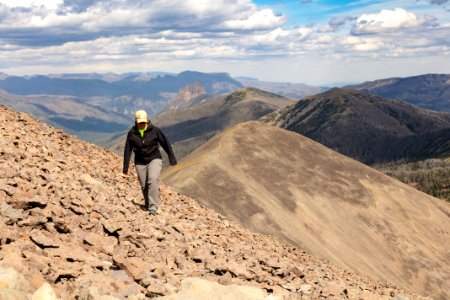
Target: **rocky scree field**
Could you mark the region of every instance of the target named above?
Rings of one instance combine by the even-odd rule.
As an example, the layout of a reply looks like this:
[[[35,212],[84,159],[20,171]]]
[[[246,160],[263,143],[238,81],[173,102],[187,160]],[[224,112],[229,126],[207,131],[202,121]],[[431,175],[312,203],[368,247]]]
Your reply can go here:
[[[152,217],[140,206],[143,202],[135,174],[125,177],[120,174],[122,161],[120,157],[102,148],[80,141],[25,114],[0,106],[0,299],[144,299],[148,298],[171,299],[202,299],[194,294],[188,297],[189,282],[201,278],[201,285],[216,284],[215,293],[207,296],[211,299],[281,299],[423,299],[418,296],[388,283],[377,281],[336,267],[328,262],[314,258],[301,250],[281,242],[270,236],[257,234],[245,229],[189,198],[174,192],[167,186],[161,185],[161,211],[157,217]],[[251,286],[253,293],[239,294],[239,286]],[[234,288],[237,294],[230,294]]]

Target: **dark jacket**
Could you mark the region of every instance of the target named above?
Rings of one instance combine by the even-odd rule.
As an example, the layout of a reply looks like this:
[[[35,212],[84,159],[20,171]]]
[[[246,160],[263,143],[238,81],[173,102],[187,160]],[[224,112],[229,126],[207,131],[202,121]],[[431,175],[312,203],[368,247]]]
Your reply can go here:
[[[129,166],[132,151],[134,151],[135,157],[134,161],[135,165],[145,165],[151,162],[153,159],[162,158],[158,145],[159,143],[168,155],[170,164],[171,165],[176,165],[177,161],[172,148],[167,138],[158,127],[151,124],[149,124],[142,138],[136,125],[129,130],[124,151],[124,155],[123,172],[127,174]]]

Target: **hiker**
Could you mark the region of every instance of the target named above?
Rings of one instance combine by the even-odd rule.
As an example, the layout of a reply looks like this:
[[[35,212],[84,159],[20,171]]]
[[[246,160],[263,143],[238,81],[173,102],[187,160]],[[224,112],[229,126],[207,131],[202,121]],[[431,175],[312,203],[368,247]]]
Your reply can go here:
[[[160,201],[159,178],[162,166],[162,157],[158,145],[159,143],[168,155],[170,165],[176,165],[177,161],[169,141],[159,128],[152,124],[148,118],[147,113],[143,110],[138,110],[135,114],[135,125],[128,132],[124,153],[123,174],[127,175],[132,151],[134,151],[135,156],[134,161],[139,181],[142,189],[146,207],[151,215],[156,215]]]

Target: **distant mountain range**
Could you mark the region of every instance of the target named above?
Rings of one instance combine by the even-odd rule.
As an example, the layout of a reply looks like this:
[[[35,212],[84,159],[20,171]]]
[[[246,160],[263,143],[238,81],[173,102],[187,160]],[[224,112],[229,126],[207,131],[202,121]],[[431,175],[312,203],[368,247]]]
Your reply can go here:
[[[114,82],[119,81],[125,79],[131,79],[135,81],[148,81],[154,78],[163,77],[167,75],[176,76],[176,73],[164,72],[133,72],[129,73],[120,74],[112,73],[79,73],[57,74],[51,74],[46,76],[50,78],[67,79],[95,79],[102,80],[108,82]],[[34,76],[27,76],[24,78],[31,78]]]
[[[44,95],[32,96],[23,96],[10,94],[0,88],[0,103],[21,112],[27,112],[33,115],[51,125],[62,129],[67,132],[89,141],[100,143],[105,142],[110,139],[113,135],[126,129],[129,124],[129,120],[123,115],[113,111],[109,111],[100,106],[96,106],[85,102],[73,96],[48,96]]]
[[[335,88],[327,92],[306,98],[293,105],[264,117],[263,121],[304,135],[343,154],[368,164],[401,159],[416,159],[437,156],[448,156],[450,152],[450,113],[443,113],[426,110],[398,100],[390,100],[361,91]]]
[[[0,87],[8,92],[19,95],[35,95],[39,94],[54,95],[67,95],[81,97],[104,97],[115,98],[123,96],[129,96],[135,98],[142,98],[152,100],[159,100],[163,99],[162,93],[177,93],[180,88],[188,84],[198,82],[205,88],[208,93],[217,94],[230,92],[243,87],[241,83],[233,79],[226,73],[205,73],[190,71],[186,71],[175,75],[168,75],[153,77],[149,76],[145,77],[145,74],[133,74],[123,77],[119,80],[111,81],[104,81],[105,75],[100,76],[88,75],[62,75],[58,77],[41,75],[28,77],[9,76],[0,81]]]
[[[40,75],[23,77],[13,76],[7,76],[0,80],[0,87],[9,93],[20,95],[72,96],[81,101],[108,111],[120,114],[132,121],[134,112],[139,109],[145,109],[152,116],[166,106],[169,100],[173,98],[182,87],[197,82],[201,84],[209,94],[229,93],[243,87],[241,83],[233,79],[227,73],[205,73],[186,71],[176,75],[167,74],[162,76],[149,73],[133,73],[124,75],[106,74],[72,74],[44,76]]]
[[[255,120],[269,113],[286,106],[295,103],[295,101],[282,96],[254,88],[246,88],[239,90],[228,95],[217,97],[210,99],[204,103],[190,107],[164,112],[156,116],[155,121],[160,127],[164,128],[171,140],[175,142],[207,133],[220,131],[232,125],[250,120]]]
[[[388,98],[403,100],[420,107],[433,110],[450,112],[450,74],[427,74],[423,75],[403,78],[390,78],[367,82],[360,84],[346,86],[345,88],[362,90],[372,94]]]
[[[288,105],[295,103],[294,100],[278,95],[257,89],[248,87],[226,95],[215,96],[205,94],[203,89],[198,84],[181,90],[174,107],[159,114],[152,119],[152,122],[162,129],[172,143],[174,143],[177,156],[180,158],[187,154],[219,132],[230,126],[243,122],[251,120],[256,120],[263,116],[268,114]],[[118,153],[122,152],[126,133],[107,144],[112,149]]]
[[[252,78],[233,79],[227,73],[206,73],[187,71],[177,74],[161,72],[115,74],[111,73],[61,74],[30,76],[12,76],[0,73],[0,86],[5,89],[0,100],[16,109],[28,112],[85,140],[102,145],[114,145],[113,137],[121,137],[122,132],[132,125],[134,112],[139,109],[145,109],[158,125],[164,128],[176,145],[182,156],[203,143],[225,127],[264,116],[285,105],[286,99],[281,95],[290,95],[292,99],[302,99],[325,89],[301,84],[265,82]],[[367,104],[366,93],[361,101],[355,99],[353,106],[360,105],[360,111],[348,115],[335,113],[347,104],[339,104],[337,108],[330,104],[313,109],[314,113],[303,120],[300,132],[355,158],[368,163],[407,157],[427,158],[447,152],[448,127],[443,123],[439,130],[416,125],[417,116],[403,118],[403,106],[390,104],[391,115],[398,114],[399,120],[385,123],[381,122],[386,116],[386,110],[373,108],[372,104],[362,109]],[[448,104],[448,75],[433,74],[408,78],[380,80],[373,83],[366,83],[357,88],[373,91],[396,92],[388,97],[399,97],[403,95],[422,97],[418,100],[409,100],[419,105],[443,109]],[[350,135],[343,143],[336,137],[343,133],[344,123],[348,123]],[[250,88],[245,91],[253,101],[242,101],[244,84],[261,88]],[[339,114],[340,121],[334,133],[329,126]],[[359,126],[361,119],[372,124]],[[269,101],[284,99],[275,105]],[[238,94],[231,94],[239,89]],[[391,116],[391,121],[397,117]]]
[[[6,74],[0,74],[0,88],[4,88],[1,94],[0,102],[21,111],[29,112],[51,124],[76,135],[80,138],[100,145],[132,125],[134,112],[139,109],[145,109],[152,116],[166,106],[171,99],[185,86],[197,83],[210,95],[232,92],[242,87],[242,84],[233,79],[227,73],[204,73],[187,71],[176,75],[161,73],[131,73],[120,75],[110,73],[102,74],[91,73],[87,74],[66,74],[43,76],[10,76]]]
[[[260,81],[256,79],[243,77],[243,78],[236,79],[245,86],[252,87],[267,91],[287,97],[294,99],[302,99],[303,97],[313,95],[328,90],[329,88],[313,86],[308,85],[300,83],[276,82]]]
[[[450,219],[448,203],[425,194],[296,133],[255,122],[247,122],[227,129],[180,161],[177,166],[167,169],[163,174],[163,181],[179,192],[193,197],[206,206],[250,228],[279,237],[302,249],[353,270],[408,288],[425,296],[431,296],[437,299],[446,299],[450,296],[448,279],[449,271],[448,247]]]

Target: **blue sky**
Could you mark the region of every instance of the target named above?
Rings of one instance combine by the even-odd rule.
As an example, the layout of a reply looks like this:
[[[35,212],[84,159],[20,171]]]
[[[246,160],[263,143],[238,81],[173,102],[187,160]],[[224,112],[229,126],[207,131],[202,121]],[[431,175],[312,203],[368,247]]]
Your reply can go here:
[[[382,78],[430,73],[450,73],[450,0],[402,0],[394,1],[372,0],[349,1],[293,0],[183,0],[0,0],[0,71],[9,74],[36,74],[94,72],[146,72],[157,71],[180,72],[187,69],[208,72],[227,72],[234,76],[252,76],[261,80],[299,82],[317,85],[335,82],[359,82]]]

